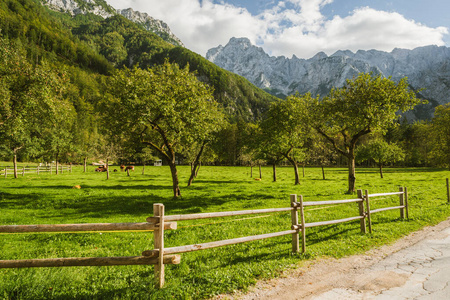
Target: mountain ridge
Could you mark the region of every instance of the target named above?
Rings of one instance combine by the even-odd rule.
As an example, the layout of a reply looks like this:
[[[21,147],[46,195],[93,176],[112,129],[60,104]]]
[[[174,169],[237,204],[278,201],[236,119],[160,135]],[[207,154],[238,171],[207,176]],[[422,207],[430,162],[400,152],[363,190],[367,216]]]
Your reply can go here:
[[[123,16],[129,20],[156,34],[168,42],[176,46],[180,46],[184,47],[184,45],[180,39],[172,32],[167,24],[161,20],[156,19],[150,16],[146,13],[136,11],[131,8],[123,9],[115,9],[103,0],[41,0],[41,3],[53,10],[70,14],[71,16],[75,16],[79,14],[84,14],[91,13],[105,19],[118,14]]]
[[[321,52],[308,59],[301,59],[294,56],[290,58],[269,56],[262,48],[252,45],[247,38],[232,38],[227,45],[210,49],[206,54],[206,58],[221,67],[244,77],[257,86],[281,98],[298,92],[302,94],[310,92],[314,95],[326,96],[333,87],[342,87],[347,79],[350,79],[362,72],[371,72],[376,75],[380,74],[386,77],[391,77],[395,81],[408,76],[408,82],[413,90],[421,90],[418,95],[429,100],[429,104],[421,106],[415,113],[418,119],[427,119],[431,117],[435,106],[450,102],[450,49],[442,46],[426,46],[409,50],[396,48],[391,53],[375,50],[359,50],[354,53],[348,50],[339,50],[329,56]]]

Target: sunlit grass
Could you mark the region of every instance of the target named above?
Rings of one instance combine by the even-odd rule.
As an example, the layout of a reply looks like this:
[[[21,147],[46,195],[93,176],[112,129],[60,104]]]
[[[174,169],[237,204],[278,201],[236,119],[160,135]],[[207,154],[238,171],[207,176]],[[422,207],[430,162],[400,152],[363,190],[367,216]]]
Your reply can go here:
[[[386,169],[382,180],[376,169],[357,169],[357,188],[368,189],[370,193],[395,192],[401,185],[409,188],[410,220],[399,219],[399,210],[384,212],[372,216],[373,234],[360,234],[359,221],[307,229],[307,255],[291,255],[291,241],[289,236],[182,254],[181,265],[166,266],[166,287],[160,290],[153,288],[153,266],[89,267],[20,269],[0,269],[0,298],[14,299],[200,299],[239,289],[245,289],[259,279],[277,276],[285,269],[297,266],[306,260],[324,256],[340,257],[357,253],[391,242],[410,232],[446,219],[450,212],[446,199],[445,178],[450,177],[450,171],[431,169]],[[344,194],[347,187],[346,169],[334,168],[326,170],[327,180],[322,180],[321,169],[308,168],[300,186],[295,186],[292,167],[278,168],[278,182],[272,182],[270,167],[264,167],[262,181],[256,181],[250,177],[250,168],[238,167],[201,167],[199,176],[191,187],[185,187],[189,174],[189,166],[178,167],[183,197],[172,199],[169,167],[146,167],[144,176],[140,167],[128,177],[124,172],[111,173],[108,181],[105,173],[95,173],[92,165],[86,174],[79,165],[72,174],[64,173],[57,176],[46,174],[39,175],[29,174],[17,179],[0,177],[0,224],[40,224],[126,222],[143,222],[152,215],[153,203],[163,203],[166,207],[166,214],[178,214],[283,207],[290,206],[289,194],[302,194],[305,201],[350,199],[356,196]],[[149,232],[95,232],[84,233],[0,234],[0,259],[17,259],[67,257],[134,256],[153,247],[153,234]],[[165,247],[178,246],[287,230],[291,227],[290,212],[255,216],[243,216],[178,222],[178,229],[165,234]],[[350,217],[358,214],[357,204],[349,204],[325,209],[306,208],[306,222],[312,222]],[[398,196],[372,202],[371,209],[398,204]],[[81,189],[72,188],[80,184]],[[253,177],[260,176],[254,172]]]

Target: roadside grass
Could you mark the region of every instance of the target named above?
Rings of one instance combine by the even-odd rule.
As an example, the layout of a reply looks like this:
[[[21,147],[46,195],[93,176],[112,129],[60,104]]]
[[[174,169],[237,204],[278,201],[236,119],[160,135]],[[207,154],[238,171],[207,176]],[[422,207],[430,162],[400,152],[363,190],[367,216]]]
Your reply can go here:
[[[360,234],[359,221],[307,229],[307,254],[291,254],[291,236],[281,237],[189,253],[181,254],[181,265],[166,265],[166,286],[159,291],[153,287],[153,266],[78,267],[55,268],[0,269],[0,299],[205,299],[221,293],[230,293],[239,289],[245,290],[257,280],[280,276],[284,270],[297,267],[307,260],[323,257],[340,257],[360,253],[393,241],[425,226],[435,224],[449,217],[450,206],[446,204],[445,178],[450,177],[450,171],[439,169],[407,168],[399,169],[385,169],[383,180],[376,169],[359,168],[357,172],[357,188],[366,189],[372,194],[398,191],[399,186],[406,186],[409,192],[410,220],[400,220],[398,210],[383,212],[372,216],[373,234]],[[304,201],[352,199],[356,196],[345,194],[347,186],[347,171],[342,168],[326,169],[327,180],[323,180],[320,168],[308,168],[300,186],[293,185],[293,168],[281,167],[277,169],[277,182],[272,182],[270,167],[264,167],[262,181],[256,181],[250,177],[250,168],[238,167],[202,167],[197,178],[190,188],[185,187],[189,174],[189,166],[179,166],[182,198],[172,199],[170,172],[168,167],[146,166],[144,176],[140,166],[128,176],[123,172],[111,173],[108,181],[105,173],[95,173],[92,165],[86,174],[79,165],[71,174],[51,175],[47,174],[0,178],[0,224],[36,224],[142,222],[152,214],[153,203],[164,203],[167,215],[178,214],[283,207],[289,207],[289,194],[303,195]],[[72,257],[136,256],[153,247],[153,234],[149,232],[92,232],[79,233],[0,234],[0,259],[18,259]],[[291,227],[290,212],[186,221],[178,222],[178,230],[165,232],[165,247],[171,247],[287,230]],[[326,208],[306,207],[306,222],[315,222],[359,215],[357,205],[353,203]],[[372,210],[381,207],[398,205],[398,197],[392,196],[371,202]],[[82,189],[73,189],[78,184]]]

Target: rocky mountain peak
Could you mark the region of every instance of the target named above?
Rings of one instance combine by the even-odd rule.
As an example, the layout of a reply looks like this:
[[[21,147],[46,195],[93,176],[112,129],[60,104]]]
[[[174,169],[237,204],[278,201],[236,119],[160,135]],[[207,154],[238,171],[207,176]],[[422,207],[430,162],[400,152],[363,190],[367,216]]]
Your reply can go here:
[[[142,26],[147,30],[156,34],[168,42],[178,46],[184,46],[180,39],[173,34],[167,24],[162,21],[153,18],[146,13],[141,13],[130,8],[126,9],[119,9],[117,10],[110,6],[103,0],[41,0],[42,3],[50,8],[50,9],[71,14],[73,16],[90,13],[106,18],[110,17],[116,14],[120,14],[126,18]]]
[[[143,13],[138,11],[134,11],[131,7],[127,9],[117,9],[117,13],[134,22],[143,26],[147,30],[155,33],[159,36],[173,44],[177,46],[184,46],[180,39],[173,34],[170,29],[168,25],[164,22],[160,20],[155,19],[147,14],[148,13]]]
[[[257,86],[266,90],[273,94],[282,98],[297,92],[303,94],[309,92],[313,95],[327,96],[332,87],[342,87],[347,79],[350,79],[362,72],[372,72],[387,77],[391,76],[394,82],[408,76],[408,82],[413,89],[418,90],[423,89],[419,94],[430,102],[417,111],[415,118],[424,119],[430,117],[435,106],[450,102],[450,49],[446,47],[428,46],[417,48],[412,50],[394,49],[391,53],[375,50],[360,50],[355,53],[348,50],[340,50],[329,56],[322,52],[307,60],[298,58],[294,56],[290,59],[283,57],[270,57],[262,48],[252,45],[247,38],[232,38],[227,45],[211,49],[207,53],[206,58],[221,67],[244,77]]]

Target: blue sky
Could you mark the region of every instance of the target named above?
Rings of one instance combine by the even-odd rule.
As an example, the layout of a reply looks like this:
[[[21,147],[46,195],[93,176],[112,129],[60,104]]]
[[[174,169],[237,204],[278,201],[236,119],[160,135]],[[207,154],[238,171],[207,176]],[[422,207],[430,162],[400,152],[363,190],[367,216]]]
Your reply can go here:
[[[450,46],[450,0],[394,0],[390,1],[372,0],[286,0],[282,1],[268,0],[162,0],[106,0],[115,8],[130,8],[147,13],[153,17],[164,21],[188,48],[204,56],[208,49],[226,44],[231,37],[248,37],[252,43],[261,47],[270,55],[290,57],[294,55],[301,58],[309,58],[322,51],[330,55],[338,50],[374,50],[391,51],[395,48],[411,49],[427,45]]]

